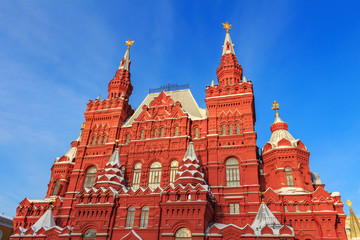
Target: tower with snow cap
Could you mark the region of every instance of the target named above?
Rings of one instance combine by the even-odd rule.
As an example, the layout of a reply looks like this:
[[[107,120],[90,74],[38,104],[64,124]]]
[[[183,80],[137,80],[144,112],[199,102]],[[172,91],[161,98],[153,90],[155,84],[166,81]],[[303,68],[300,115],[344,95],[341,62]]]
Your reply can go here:
[[[303,143],[299,139],[295,139],[288,131],[288,124],[281,119],[279,115],[279,105],[275,100],[273,103],[273,110],[275,110],[275,120],[270,128],[272,133],[269,141],[265,145],[262,151],[263,166],[266,188],[270,187],[277,190],[279,189],[286,188],[302,189],[308,191],[313,191],[314,189],[311,178],[312,176],[309,166],[309,152]]]

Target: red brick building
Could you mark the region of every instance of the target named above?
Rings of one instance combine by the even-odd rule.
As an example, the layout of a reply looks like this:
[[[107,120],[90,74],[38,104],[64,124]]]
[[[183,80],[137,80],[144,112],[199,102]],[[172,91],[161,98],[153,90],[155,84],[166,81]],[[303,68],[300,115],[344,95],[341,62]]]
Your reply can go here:
[[[85,114],[85,120],[78,138],[72,142],[70,150],[53,164],[46,197],[42,200],[24,199],[17,208],[12,239],[195,239],[297,239],[346,239],[343,206],[339,193],[327,193],[317,174],[311,172],[309,168],[309,152],[303,143],[288,132],[288,125],[280,119],[276,102],[274,106],[276,113],[275,121],[271,126],[271,138],[262,149],[260,155],[256,140],[253,83],[246,79],[236,57],[228,29],[230,25],[224,24],[227,30],[217,74],[219,84],[212,83],[205,87],[207,109],[199,108],[189,89],[160,91],[148,94],[136,111],[128,104],[133,88],[130,76],[130,52],[131,40],[127,42],[128,48],[114,77],[108,84],[108,99],[89,101]]]

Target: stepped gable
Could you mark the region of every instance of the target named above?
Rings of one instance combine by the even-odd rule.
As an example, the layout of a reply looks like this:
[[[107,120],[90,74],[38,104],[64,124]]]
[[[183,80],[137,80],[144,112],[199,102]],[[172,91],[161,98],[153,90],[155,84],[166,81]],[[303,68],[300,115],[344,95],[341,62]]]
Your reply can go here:
[[[186,185],[189,183],[194,185],[199,184],[203,184],[207,185],[204,179],[204,173],[203,173],[198,159],[197,158],[196,154],[194,149],[193,142],[189,142],[189,144],[186,152],[182,162],[181,162],[178,173],[176,174],[174,184],[177,185],[177,184]]]
[[[126,188],[123,174],[120,168],[121,166],[120,164],[119,149],[117,148],[116,147],[113,153],[101,174],[98,176],[97,181],[94,187],[97,188],[106,187],[104,188],[112,187],[117,190],[121,188]]]
[[[182,90],[170,91],[165,92],[148,94],[141,104],[139,106],[134,113],[121,127],[131,127],[135,121],[143,121],[154,118],[148,106],[156,108],[156,103],[160,103],[160,105],[168,104],[173,101],[173,104],[168,105],[164,112],[164,116],[173,118],[185,116],[187,115],[190,119],[195,120],[199,120],[207,118],[207,109],[200,108],[194,98],[189,89]],[[180,110],[177,117],[176,114],[171,114],[173,111],[174,113],[178,110]],[[164,96],[171,98],[171,101],[167,98]]]
[[[263,152],[266,152],[272,149],[281,148],[291,148],[295,147],[300,148],[306,151],[307,151],[307,149],[303,143],[298,139],[295,139],[288,131],[288,124],[282,120],[279,116],[279,113],[276,111],[274,123],[270,127],[272,134],[269,141],[266,143],[263,149]]]
[[[280,223],[264,202],[263,201],[260,205],[259,209],[255,218],[251,226],[251,227],[254,231],[256,236],[267,235],[279,236],[281,234],[279,229],[283,229],[281,232],[284,232],[287,236],[289,232],[290,231],[284,231],[284,227],[289,229],[291,230],[291,234],[293,237],[294,233],[292,227],[287,226],[280,224]]]

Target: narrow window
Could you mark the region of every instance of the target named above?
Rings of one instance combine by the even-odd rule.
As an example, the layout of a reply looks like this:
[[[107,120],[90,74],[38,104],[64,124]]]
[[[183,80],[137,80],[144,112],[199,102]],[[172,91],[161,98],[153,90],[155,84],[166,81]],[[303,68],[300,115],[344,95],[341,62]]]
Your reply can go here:
[[[105,103],[103,109],[106,109],[106,105]]]
[[[128,208],[128,210],[126,222],[126,227],[128,228],[132,228],[133,226],[135,212],[135,208],[136,207],[132,206]]]
[[[140,140],[143,140],[144,138],[144,129],[141,130]]]
[[[140,183],[141,171],[141,167],[142,167],[141,163],[136,163],[134,168],[133,181],[132,187],[137,189],[138,188],[140,187]]]
[[[229,206],[229,213],[232,214],[238,214],[240,213],[239,208],[239,203],[230,203]]]
[[[287,205],[284,205],[284,211],[287,212],[288,212],[288,210]]]
[[[165,129],[163,128],[161,128],[160,132],[160,136],[161,138],[165,136],[164,135]]]
[[[237,160],[235,158],[231,158],[226,161],[226,182],[227,186],[240,186],[239,168],[239,164]]]
[[[148,206],[144,206],[141,211],[140,227],[141,228],[147,228],[148,224],[149,208]]]
[[[107,143],[106,142],[107,135],[106,137],[106,134],[103,138],[103,144]]]
[[[285,171],[287,186],[290,187],[294,187],[293,176],[291,168],[287,167],[286,166]]]
[[[94,145],[96,140],[96,139],[95,135],[92,139],[92,141],[91,145]]]
[[[233,125],[231,124],[229,124],[229,134],[232,135],[233,133]]]
[[[89,169],[86,174],[84,184],[84,188],[89,188],[93,187],[93,186],[95,182],[96,177],[96,173],[97,171],[95,167],[93,167]]]
[[[236,133],[239,134],[240,134],[240,125],[238,122],[236,125]]]
[[[174,135],[177,136],[178,136],[178,127],[176,125]]]
[[[126,137],[126,144],[128,144],[130,140],[130,134],[127,134]]]
[[[60,179],[56,181],[55,184],[53,192],[52,196],[53,195],[54,196],[59,195],[60,181]]]
[[[295,205],[295,211],[298,212],[299,212],[299,210],[298,205]]]
[[[191,231],[189,229],[185,228],[180,228],[175,234],[175,240],[191,240]]]
[[[306,208],[308,212],[312,211],[310,210],[310,206],[308,205],[306,205]]]
[[[222,125],[222,135],[226,135],[226,126],[224,125]]]
[[[178,171],[178,161],[175,160],[171,162],[170,171],[170,183],[173,183],[175,179],[175,177]]]
[[[88,230],[87,230],[83,236],[83,238],[81,239],[88,240],[96,240],[96,231],[94,229],[90,229]]]
[[[230,95],[230,90],[227,90],[227,95]]]
[[[154,188],[159,187],[160,185],[161,177],[161,173],[162,167],[160,162],[155,162],[151,164],[149,174],[149,187]]]
[[[156,138],[157,138],[158,134],[158,129],[156,128],[154,129],[154,133],[153,137]]]
[[[197,128],[195,128],[195,134],[194,138],[197,139],[199,134],[199,129]]]
[[[98,137],[97,145],[100,145],[101,143],[101,136]]]

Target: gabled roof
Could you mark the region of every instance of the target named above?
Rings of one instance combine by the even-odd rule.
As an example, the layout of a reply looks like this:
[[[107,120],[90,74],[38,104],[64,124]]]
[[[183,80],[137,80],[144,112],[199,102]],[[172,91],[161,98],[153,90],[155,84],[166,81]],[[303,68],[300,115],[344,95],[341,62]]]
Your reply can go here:
[[[182,108],[184,112],[188,114],[191,119],[194,120],[203,119],[207,117],[207,109],[204,109],[200,108],[194,98],[189,89],[184,89],[186,90],[182,90],[163,92],[168,96],[169,96],[173,99],[175,103],[178,101],[181,103]],[[123,127],[131,127],[135,119],[140,115],[143,110],[143,106],[145,105],[149,106],[152,101],[153,101],[155,97],[157,97],[162,93],[155,93],[151,94],[148,94],[146,97],[134,113],[122,126]]]

